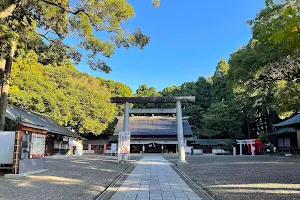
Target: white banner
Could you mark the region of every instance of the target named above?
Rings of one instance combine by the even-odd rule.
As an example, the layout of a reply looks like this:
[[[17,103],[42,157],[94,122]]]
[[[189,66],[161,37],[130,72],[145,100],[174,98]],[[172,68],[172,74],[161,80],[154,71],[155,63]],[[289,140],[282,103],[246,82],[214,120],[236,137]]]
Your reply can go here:
[[[129,159],[130,151],[130,132],[119,132],[118,145],[118,160],[121,161],[127,161]]]
[[[111,155],[114,155],[112,154],[116,155],[117,151],[117,147],[116,143],[112,143],[111,146]]]

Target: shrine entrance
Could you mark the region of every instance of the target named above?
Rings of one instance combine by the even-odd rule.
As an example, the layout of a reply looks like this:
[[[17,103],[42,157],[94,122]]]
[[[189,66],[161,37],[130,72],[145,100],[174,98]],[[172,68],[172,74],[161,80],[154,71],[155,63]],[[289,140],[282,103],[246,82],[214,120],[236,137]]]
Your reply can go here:
[[[130,132],[129,121],[129,114],[157,114],[155,113],[164,114],[176,114],[177,134],[177,147],[176,151],[179,155],[179,162],[185,162],[185,146],[183,130],[182,112],[181,103],[195,103],[195,96],[181,96],[177,97],[172,97],[111,97],[111,103],[125,104],[124,113],[123,132]],[[176,103],[176,108],[130,108],[130,103]],[[154,141],[149,143],[138,143],[142,145],[142,152],[148,153],[161,153],[165,151],[164,144],[159,144],[159,142]],[[138,146],[134,145],[134,151],[138,151]]]
[[[149,143],[151,144],[146,144],[145,147],[145,153],[162,153],[162,151],[161,146],[163,146],[156,143]]]

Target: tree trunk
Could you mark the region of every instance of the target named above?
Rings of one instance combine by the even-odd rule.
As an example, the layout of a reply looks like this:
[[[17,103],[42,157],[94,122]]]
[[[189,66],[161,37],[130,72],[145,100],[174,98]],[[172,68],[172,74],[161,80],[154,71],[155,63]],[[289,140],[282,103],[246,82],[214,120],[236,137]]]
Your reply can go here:
[[[250,128],[250,123],[248,118],[246,119],[247,121],[247,127],[248,139],[251,139]]]
[[[10,44],[10,51],[8,56],[6,59],[5,67],[4,72],[3,78],[1,91],[0,110],[0,131],[3,131],[5,127],[5,117],[7,104],[9,87],[10,76],[13,60],[15,54],[16,48],[16,41],[14,40],[12,40]]]

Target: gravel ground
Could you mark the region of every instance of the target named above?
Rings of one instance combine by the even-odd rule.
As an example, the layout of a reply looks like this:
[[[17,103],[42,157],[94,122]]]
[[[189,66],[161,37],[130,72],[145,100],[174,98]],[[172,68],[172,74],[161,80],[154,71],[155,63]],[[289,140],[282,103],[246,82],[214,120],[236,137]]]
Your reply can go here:
[[[55,156],[46,158],[46,167],[48,171],[38,174],[26,177],[18,178],[5,178],[0,174],[0,200],[41,200],[39,199],[48,200],[64,200],[68,199],[77,200],[85,200],[94,199],[121,173],[130,165],[128,164],[118,164],[116,158],[116,157],[97,155],[88,155],[84,156]]]
[[[300,200],[300,158],[272,156],[223,156],[195,155],[193,156],[187,156],[188,164],[182,164],[178,166],[182,170],[200,186],[206,190],[213,197],[217,200],[262,200],[264,199],[281,200],[285,199]],[[171,162],[176,162],[178,157],[172,156],[168,156]]]

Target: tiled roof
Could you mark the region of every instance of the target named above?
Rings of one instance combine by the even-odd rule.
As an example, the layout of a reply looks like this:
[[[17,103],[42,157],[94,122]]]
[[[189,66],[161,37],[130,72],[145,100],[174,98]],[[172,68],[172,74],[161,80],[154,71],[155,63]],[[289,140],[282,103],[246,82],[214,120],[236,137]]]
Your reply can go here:
[[[130,117],[129,122],[129,130],[131,133],[131,135],[140,135],[147,136],[151,135],[155,136],[159,135],[176,136],[177,134],[177,127],[176,118],[172,117],[162,117],[154,116],[156,117],[140,116],[136,116],[134,117]],[[192,131],[188,121],[184,120],[183,121],[183,130],[184,136],[190,136],[192,135]],[[116,135],[123,130],[123,118],[119,119],[119,120],[115,129],[114,135]]]
[[[16,121],[20,117],[21,121],[27,123],[39,126],[46,128],[48,133],[53,133],[76,138],[81,138],[80,136],[66,128],[67,127],[62,126],[57,123],[52,119],[23,109],[15,106],[12,106],[8,105],[6,111],[6,117],[10,119],[11,120]]]
[[[276,135],[278,135],[286,133],[296,133],[296,129],[294,128],[281,128],[279,129],[278,129],[272,132],[268,133],[269,136]]]
[[[288,126],[293,125],[300,124],[300,113],[298,113],[298,114],[286,120],[274,125],[276,127]]]
[[[218,139],[197,139],[196,141],[191,144],[207,145],[225,145],[225,144],[224,140]]]

